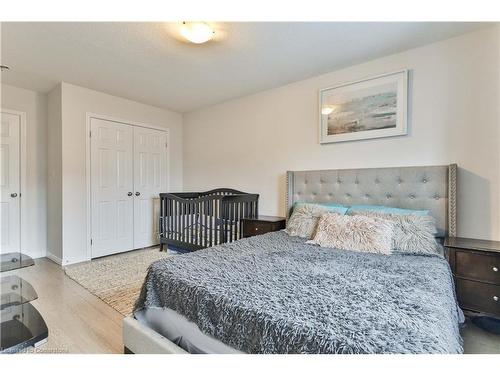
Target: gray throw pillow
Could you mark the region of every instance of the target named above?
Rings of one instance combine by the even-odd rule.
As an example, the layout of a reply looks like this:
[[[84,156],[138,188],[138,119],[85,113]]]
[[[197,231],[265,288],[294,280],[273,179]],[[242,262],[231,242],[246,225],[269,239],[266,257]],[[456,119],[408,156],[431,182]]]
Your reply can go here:
[[[381,218],[393,222],[394,226],[392,241],[392,248],[400,252],[420,254],[439,254],[437,243],[435,239],[436,227],[434,217],[427,215],[404,215],[383,213],[371,212],[365,212],[355,214],[370,217]]]
[[[389,255],[392,250],[392,240],[393,224],[391,221],[379,218],[358,215],[352,216],[343,216],[331,213],[326,213],[321,216],[319,221],[315,236],[312,240],[306,242],[325,247],[356,251]]]
[[[295,208],[290,218],[287,223],[286,232],[287,233],[292,236],[296,236],[304,238],[311,239],[315,233],[318,222],[321,215],[328,211],[325,208],[315,204],[302,204],[296,208]]]

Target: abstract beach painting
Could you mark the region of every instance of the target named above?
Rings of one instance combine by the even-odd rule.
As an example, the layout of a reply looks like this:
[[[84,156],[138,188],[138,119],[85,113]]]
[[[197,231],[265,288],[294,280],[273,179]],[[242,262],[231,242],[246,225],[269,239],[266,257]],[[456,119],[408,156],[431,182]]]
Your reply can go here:
[[[326,89],[320,90],[320,143],[326,143],[393,136],[406,134],[407,130],[406,121],[407,93],[407,71],[401,71]]]

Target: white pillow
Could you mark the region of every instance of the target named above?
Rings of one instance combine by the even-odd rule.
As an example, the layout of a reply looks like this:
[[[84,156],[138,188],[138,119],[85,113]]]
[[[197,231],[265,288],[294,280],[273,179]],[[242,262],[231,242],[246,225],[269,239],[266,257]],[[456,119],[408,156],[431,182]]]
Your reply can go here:
[[[294,209],[292,214],[287,223],[286,232],[290,235],[310,239],[314,236],[320,216],[327,212],[327,209],[315,204],[302,204]]]
[[[342,216],[337,214],[325,213],[320,218],[314,238],[307,242],[319,245],[325,247],[356,251],[389,255],[392,250],[392,246],[393,223],[387,220],[358,215],[354,216]]]
[[[435,237],[437,231],[434,217],[427,215],[405,215],[374,212],[355,213],[355,215],[359,215],[384,219],[393,222],[394,226],[392,241],[392,248],[401,252],[420,254],[438,254],[438,249]]]

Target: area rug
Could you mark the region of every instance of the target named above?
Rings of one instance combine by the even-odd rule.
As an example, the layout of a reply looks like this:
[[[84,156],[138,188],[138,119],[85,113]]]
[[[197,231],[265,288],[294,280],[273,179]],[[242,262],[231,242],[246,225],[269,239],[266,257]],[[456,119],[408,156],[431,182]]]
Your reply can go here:
[[[131,314],[134,304],[137,299],[149,265],[155,261],[171,255],[164,252],[160,252],[157,247],[147,249],[131,251],[126,253],[109,256],[87,262],[65,267],[65,274],[96,296],[125,316]]]

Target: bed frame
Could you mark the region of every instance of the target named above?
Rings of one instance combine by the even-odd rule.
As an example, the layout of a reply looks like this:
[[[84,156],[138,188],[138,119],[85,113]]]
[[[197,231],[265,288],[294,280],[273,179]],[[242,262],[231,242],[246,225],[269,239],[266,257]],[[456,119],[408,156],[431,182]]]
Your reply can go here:
[[[442,166],[428,166],[385,168],[335,170],[299,171],[287,171],[287,185],[286,208],[288,217],[294,203],[299,201],[318,202],[337,202],[345,205],[364,204],[380,205],[414,209],[428,209],[435,218],[438,230],[444,235],[456,236],[456,222],[457,164]],[[186,353],[186,351],[148,327],[142,324],[132,317],[125,317],[123,324],[123,336],[125,353],[166,353],[175,354]]]
[[[204,192],[160,193],[160,202],[159,232],[160,240],[160,251],[162,251],[165,245],[176,250],[187,251],[193,251],[217,245],[222,243],[231,242],[242,238],[242,218],[254,218],[258,216],[258,194],[251,194],[228,188],[220,188]]]

